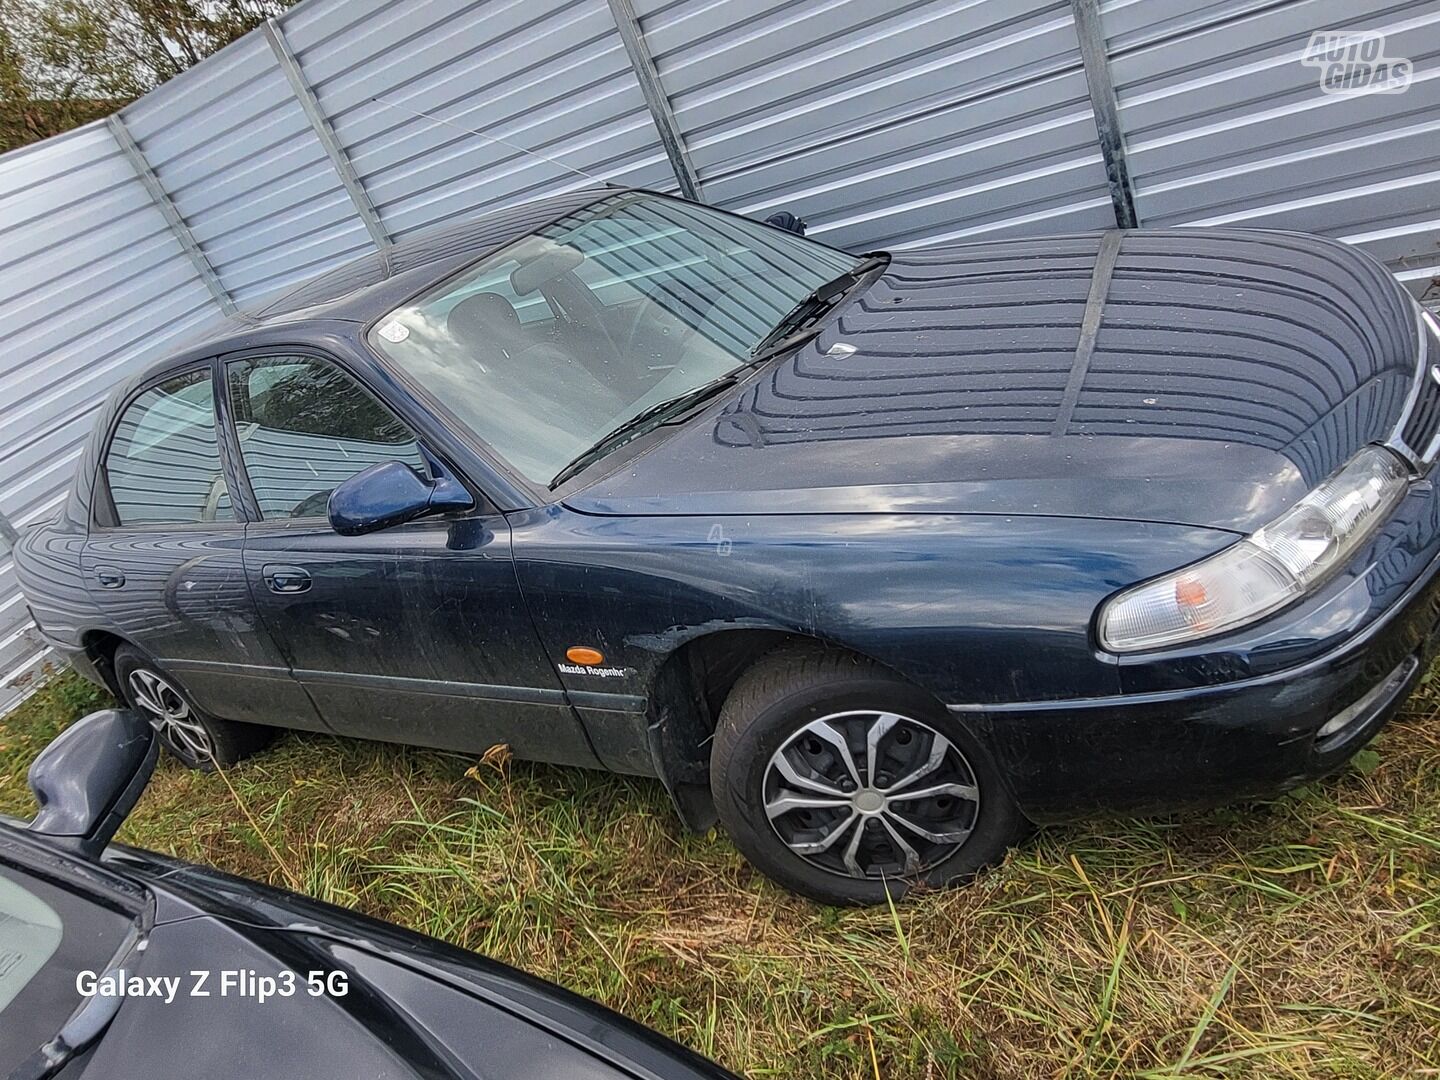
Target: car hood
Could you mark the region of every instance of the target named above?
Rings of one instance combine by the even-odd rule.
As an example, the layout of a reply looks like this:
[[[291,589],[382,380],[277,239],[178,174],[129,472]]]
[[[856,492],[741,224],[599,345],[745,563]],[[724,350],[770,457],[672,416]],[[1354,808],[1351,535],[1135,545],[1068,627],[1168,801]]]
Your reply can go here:
[[[1414,305],[1380,265],[1351,247],[1307,235],[1256,231],[1164,230],[1047,238],[921,249],[896,254],[884,275],[846,306],[814,342],[761,370],[722,400],[675,428],[642,441],[625,465],[565,500],[572,509],[601,514],[698,514],[959,512],[1125,518],[1250,531],[1285,509],[1365,444],[1391,436],[1416,382],[1419,335]]]

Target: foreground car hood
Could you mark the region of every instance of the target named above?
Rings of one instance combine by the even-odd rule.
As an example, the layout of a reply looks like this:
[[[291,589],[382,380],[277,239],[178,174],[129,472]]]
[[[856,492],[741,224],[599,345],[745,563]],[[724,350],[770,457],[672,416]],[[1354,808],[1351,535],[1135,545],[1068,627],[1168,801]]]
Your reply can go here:
[[[293,1076],[329,1080],[491,1080],[739,1080],[729,1072],[652,1031],[585,999],[484,957],[327,904],[162,856],[116,845],[107,850],[106,866],[147,887],[156,900],[155,922],[143,953],[133,955],[127,967],[138,976],[187,976],[173,1002],[144,997],[128,998],[74,1075],[103,1080],[179,1075],[213,1078]],[[300,972],[297,992],[263,1002],[237,988],[222,994],[220,972],[239,971],[272,975],[281,970]],[[303,983],[306,972],[346,971],[348,994],[310,996]],[[194,995],[196,971],[215,972]]]
[[[1419,338],[1412,304],[1382,267],[1355,249],[1303,234],[1168,229],[1125,233],[1106,285],[1099,236],[1055,237],[907,251],[813,343],[748,380],[736,392],[641,452],[614,473],[564,501],[575,510],[611,514],[961,512],[1127,518],[1249,531],[1290,505],[1366,443],[1387,438],[1400,420],[1415,378]],[[1094,350],[1082,343],[1088,311]]]

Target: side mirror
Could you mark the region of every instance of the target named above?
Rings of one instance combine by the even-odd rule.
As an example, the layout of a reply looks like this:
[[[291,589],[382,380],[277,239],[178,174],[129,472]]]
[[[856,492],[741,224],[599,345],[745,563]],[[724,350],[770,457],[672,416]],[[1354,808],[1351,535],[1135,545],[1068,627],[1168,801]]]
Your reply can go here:
[[[807,228],[807,223],[797,215],[788,211],[779,211],[766,218],[764,223],[778,229],[804,236]]]
[[[424,479],[412,467],[396,459],[372,465],[338,485],[330,494],[327,507],[330,524],[338,534],[349,536],[361,535],[398,525],[429,514],[472,509],[475,501],[461,484],[437,467],[435,480]]]
[[[98,857],[139,799],[153,771],[159,751],[159,740],[149,722],[139,713],[125,708],[92,712],[61,733],[37,757],[28,771],[28,783],[41,808],[28,827],[31,832],[46,836],[87,857]]]

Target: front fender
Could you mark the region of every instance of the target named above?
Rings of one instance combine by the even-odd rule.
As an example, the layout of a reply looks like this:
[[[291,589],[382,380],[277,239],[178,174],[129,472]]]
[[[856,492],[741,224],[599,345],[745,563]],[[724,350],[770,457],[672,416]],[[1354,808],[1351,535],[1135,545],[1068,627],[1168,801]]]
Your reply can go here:
[[[892,667],[948,704],[1043,700],[1119,692],[1116,664],[1094,647],[1090,621],[1103,598],[1126,585],[1203,557],[1235,541],[1234,534],[1220,530],[1132,521],[952,514],[785,515],[694,517],[608,517],[551,508],[511,516],[517,573],[542,637],[571,695],[594,706],[624,707],[648,698],[661,665],[678,647],[704,634],[740,629],[779,630],[837,643]],[[578,645],[600,650],[605,660],[593,670],[563,662],[566,649]]]

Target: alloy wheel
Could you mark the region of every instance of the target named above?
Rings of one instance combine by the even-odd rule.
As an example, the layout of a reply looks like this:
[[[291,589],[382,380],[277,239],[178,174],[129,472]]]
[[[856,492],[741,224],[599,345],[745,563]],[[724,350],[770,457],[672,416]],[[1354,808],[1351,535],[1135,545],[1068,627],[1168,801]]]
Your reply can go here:
[[[145,714],[157,732],[174,750],[199,762],[213,760],[214,755],[212,741],[208,732],[176,689],[162,677],[149,669],[139,668],[131,672],[128,680],[133,704]]]
[[[981,798],[975,773],[957,746],[929,724],[897,713],[865,710],[828,714],[801,727],[770,757],[764,781],[765,811],[773,829],[790,851],[823,870],[856,878],[892,878],[919,874],[950,857],[967,840],[977,820]]]

